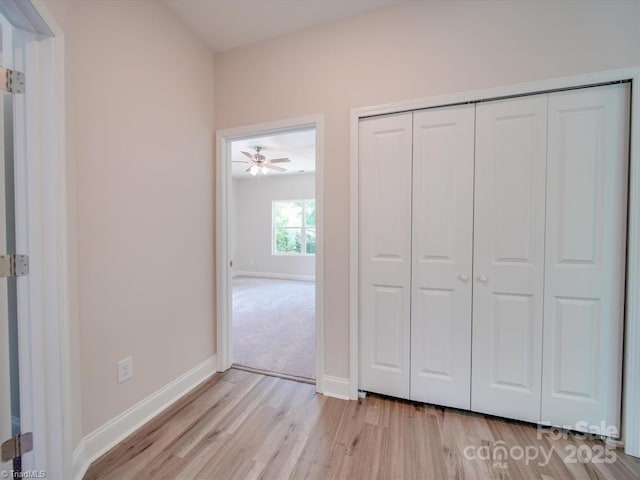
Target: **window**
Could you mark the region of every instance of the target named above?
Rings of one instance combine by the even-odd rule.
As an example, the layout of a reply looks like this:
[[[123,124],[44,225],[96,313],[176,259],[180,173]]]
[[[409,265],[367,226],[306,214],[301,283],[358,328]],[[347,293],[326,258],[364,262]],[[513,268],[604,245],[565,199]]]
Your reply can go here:
[[[291,200],[273,201],[272,205],[273,255],[315,255],[316,247],[316,210],[315,199],[307,199],[305,200]]]

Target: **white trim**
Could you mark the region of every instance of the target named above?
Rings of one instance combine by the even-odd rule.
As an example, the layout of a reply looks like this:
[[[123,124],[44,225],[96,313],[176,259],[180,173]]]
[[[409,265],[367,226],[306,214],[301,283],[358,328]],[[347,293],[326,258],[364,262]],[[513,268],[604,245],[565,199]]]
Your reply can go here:
[[[640,91],[640,68],[635,70],[632,79],[630,156],[629,187],[628,235],[627,258],[627,278],[624,365],[623,392],[623,425],[622,438],[625,443],[625,453],[635,456],[640,458]]]
[[[231,367],[231,331],[230,327],[231,303],[231,280],[232,272],[230,267],[229,244],[230,229],[228,209],[232,178],[229,166],[230,146],[232,141],[250,137],[300,129],[315,128],[316,134],[316,167],[315,171],[316,209],[316,381],[316,390],[321,394],[323,390],[322,381],[324,370],[324,225],[323,183],[324,158],[324,115],[318,114],[260,124],[221,130],[216,133],[217,154],[216,159],[216,295],[217,310],[216,333],[217,342],[218,370],[224,371]]]
[[[350,174],[350,232],[349,291],[349,351],[350,399],[358,400],[359,349],[359,332],[358,328],[359,308],[359,208],[359,168],[358,164],[359,152],[359,122],[360,116],[357,110],[352,110],[350,114],[350,162],[349,166]]]
[[[73,454],[73,479],[81,480],[92,463],[115,446],[212,376],[216,371],[216,359],[214,355],[185,373],[168,384],[112,419],[82,439]]]
[[[18,300],[21,404],[21,430],[34,432],[34,450],[22,456],[23,470],[44,470],[50,478],[68,478],[71,470],[71,421],[68,304],[67,237],[67,198],[65,140],[64,39],[62,31],[41,1],[31,0],[31,6],[20,4],[20,10],[33,8],[50,30],[41,35],[25,34],[24,64],[17,67],[26,73],[25,93],[15,102],[16,148],[15,180],[16,186],[16,245],[18,252],[30,254],[30,275],[18,281]],[[13,8],[8,2],[4,7]]]
[[[358,191],[358,126],[360,118],[476,101],[619,81],[628,80],[632,82],[630,149],[629,208],[627,266],[627,281],[624,366],[623,419],[622,437],[625,443],[625,454],[640,457],[640,66],[607,71],[504,86],[493,88],[452,94],[376,106],[352,109],[350,122],[350,225],[350,314],[349,323],[350,341],[350,382],[349,395],[351,399],[357,399],[358,381],[358,230],[359,221]]]
[[[41,127],[40,173],[40,192],[35,192],[41,203],[34,208],[40,209],[41,235],[40,256],[42,263],[41,317],[46,353],[42,355],[43,367],[46,371],[46,399],[38,399],[34,392],[34,404],[46,408],[47,424],[47,435],[43,439],[47,453],[47,471],[52,477],[56,471],[67,472],[71,467],[71,406],[69,297],[67,218],[67,160],[65,156],[64,43],[62,39],[53,38],[40,42],[39,53],[41,78],[40,98],[42,114],[47,121]]]
[[[336,377],[328,375],[324,375],[323,379],[324,389],[324,395],[327,396],[344,400],[350,400],[350,382],[348,378]]]
[[[315,346],[316,356],[316,390],[319,394],[324,392],[324,357],[325,353],[324,334],[324,301],[325,271],[324,267],[325,257],[325,234],[326,226],[324,220],[324,141],[324,118],[321,114],[313,117],[316,130],[316,164],[315,169],[316,219],[316,246],[315,277],[316,287],[315,291],[316,305],[316,342]]]
[[[268,278],[275,279],[290,280],[310,282],[315,282],[316,277],[312,275],[285,274],[279,273],[259,272],[239,271],[235,271],[231,274],[234,278],[239,276],[259,278]]]
[[[225,371],[231,366],[230,343],[230,326],[228,321],[230,309],[231,291],[229,278],[230,274],[229,243],[230,230],[229,226],[228,199],[230,192],[231,183],[228,179],[231,175],[231,169],[226,159],[230,157],[230,143],[218,132],[216,136],[217,153],[216,170],[216,353],[218,361],[217,371]]]

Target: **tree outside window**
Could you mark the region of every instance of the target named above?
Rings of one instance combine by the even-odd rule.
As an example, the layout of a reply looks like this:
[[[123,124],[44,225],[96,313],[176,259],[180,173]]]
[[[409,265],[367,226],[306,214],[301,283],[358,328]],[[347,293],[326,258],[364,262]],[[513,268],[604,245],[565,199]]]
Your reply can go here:
[[[316,249],[316,210],[315,199],[308,199],[304,200],[284,200],[272,201],[273,249],[272,254],[277,255],[315,255]]]

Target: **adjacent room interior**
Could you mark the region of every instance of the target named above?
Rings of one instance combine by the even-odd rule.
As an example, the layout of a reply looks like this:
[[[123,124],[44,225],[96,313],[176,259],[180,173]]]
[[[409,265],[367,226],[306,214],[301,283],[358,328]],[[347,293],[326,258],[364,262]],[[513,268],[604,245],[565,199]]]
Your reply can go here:
[[[230,253],[232,260],[232,360],[235,367],[299,378],[311,382],[315,380],[315,313],[316,213],[315,187],[316,133],[313,128],[239,140],[231,142],[232,175],[229,216],[231,229]]]

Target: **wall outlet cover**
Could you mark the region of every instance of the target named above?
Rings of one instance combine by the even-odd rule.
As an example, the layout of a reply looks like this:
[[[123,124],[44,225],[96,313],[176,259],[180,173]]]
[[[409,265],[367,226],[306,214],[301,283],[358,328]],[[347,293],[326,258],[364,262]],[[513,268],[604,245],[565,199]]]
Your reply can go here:
[[[132,378],[133,374],[133,357],[127,357],[117,363],[117,367],[118,383],[123,383],[123,382]]]

